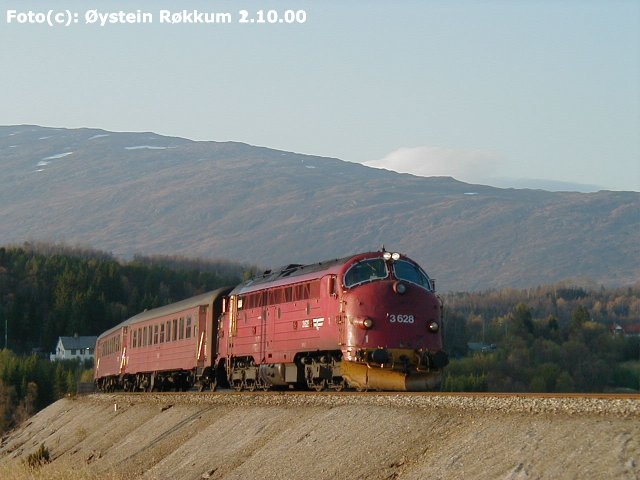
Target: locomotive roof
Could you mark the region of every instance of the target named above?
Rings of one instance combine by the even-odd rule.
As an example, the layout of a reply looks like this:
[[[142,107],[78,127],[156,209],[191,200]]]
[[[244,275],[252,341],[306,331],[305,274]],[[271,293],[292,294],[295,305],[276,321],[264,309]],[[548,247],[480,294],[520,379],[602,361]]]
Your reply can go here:
[[[233,287],[224,287],[211,291],[173,303],[164,306],[141,312],[127,319],[101,334],[98,338],[98,340],[116,331],[124,326],[178,312],[201,305],[212,303],[215,299],[218,296],[227,294]]]
[[[354,259],[365,258],[368,256],[380,255],[382,252],[368,252],[335,259],[332,259],[307,265],[292,264],[281,267],[268,270],[237,286],[230,294],[240,294],[249,292],[270,286],[282,285],[310,280],[322,276],[317,274],[336,273],[343,265]]]

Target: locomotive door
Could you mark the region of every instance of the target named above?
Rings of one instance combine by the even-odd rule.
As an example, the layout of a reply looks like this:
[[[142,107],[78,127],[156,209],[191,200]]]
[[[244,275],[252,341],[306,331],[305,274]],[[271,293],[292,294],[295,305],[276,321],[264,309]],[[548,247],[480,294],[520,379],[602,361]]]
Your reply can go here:
[[[340,314],[336,316],[336,323],[338,327],[338,346],[342,346],[346,345],[346,336],[345,319],[345,315],[341,314]]]
[[[264,308],[261,313],[260,317],[259,334],[259,355],[260,363],[267,363],[267,320],[268,312],[267,308]]]

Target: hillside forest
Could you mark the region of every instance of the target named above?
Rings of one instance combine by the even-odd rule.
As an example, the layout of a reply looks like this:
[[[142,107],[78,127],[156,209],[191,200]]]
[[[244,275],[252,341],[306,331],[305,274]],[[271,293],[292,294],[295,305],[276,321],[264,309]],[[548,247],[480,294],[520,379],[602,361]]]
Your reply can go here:
[[[91,366],[70,362],[49,362],[47,353],[53,350],[59,336],[96,335],[135,314],[223,286],[236,284],[256,271],[256,266],[242,265],[225,260],[215,261],[168,257],[136,257],[129,261],[120,260],[105,252],[47,244],[0,247],[0,346],[5,347],[0,353],[0,433],[62,396],[74,392],[78,381],[91,381]],[[640,390],[640,284],[616,289],[558,284],[523,290],[512,289],[471,293],[449,293],[441,295],[445,306],[445,347],[452,359],[446,370],[442,388],[449,391],[562,392],[597,392],[623,390]]]

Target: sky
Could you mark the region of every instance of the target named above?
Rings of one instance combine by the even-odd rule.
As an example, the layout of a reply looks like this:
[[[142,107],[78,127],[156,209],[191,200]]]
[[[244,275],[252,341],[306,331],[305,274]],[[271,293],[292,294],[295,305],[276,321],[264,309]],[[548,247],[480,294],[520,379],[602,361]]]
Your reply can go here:
[[[27,124],[66,128],[87,127],[118,131],[146,131],[198,140],[236,141],[294,152],[331,157],[417,175],[448,175],[467,182],[505,187],[589,191],[602,189],[640,191],[640,2],[616,0],[359,1],[353,0],[172,1],[0,0],[0,125]],[[218,23],[198,23],[194,11],[220,14],[209,17]],[[69,25],[47,25],[47,19],[70,21]],[[132,13],[132,21],[119,13]]]

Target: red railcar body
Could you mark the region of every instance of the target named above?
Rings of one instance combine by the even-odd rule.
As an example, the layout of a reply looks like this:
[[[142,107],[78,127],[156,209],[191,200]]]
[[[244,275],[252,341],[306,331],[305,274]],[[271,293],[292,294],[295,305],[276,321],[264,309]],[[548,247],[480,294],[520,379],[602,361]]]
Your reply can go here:
[[[99,336],[97,340],[95,378],[99,388],[106,390],[121,388],[130,391],[174,388],[185,390],[193,385],[195,375],[210,371],[213,362],[216,356],[216,342],[213,337],[220,313],[223,296],[229,292],[230,288],[216,290],[169,305],[140,313]]]
[[[424,390],[438,388],[442,369],[448,362],[442,343],[442,313],[439,299],[435,296],[433,283],[417,264],[405,256],[382,251],[365,253],[341,259],[307,266],[291,265],[263,275],[236,287],[230,294],[225,304],[218,335],[218,367],[223,366],[230,384],[237,389],[286,385],[303,385],[320,390],[326,388],[341,389],[347,386],[363,389],[404,390]]]
[[[199,386],[212,389],[222,382],[237,390],[302,387],[320,390],[327,389],[428,390],[439,388],[442,370],[449,361],[442,345],[442,309],[432,281],[414,261],[400,254],[381,251],[365,253],[311,265],[292,265],[266,272],[232,289],[223,289],[137,315],[98,337],[96,379],[99,387],[106,390],[120,387],[129,390]]]

